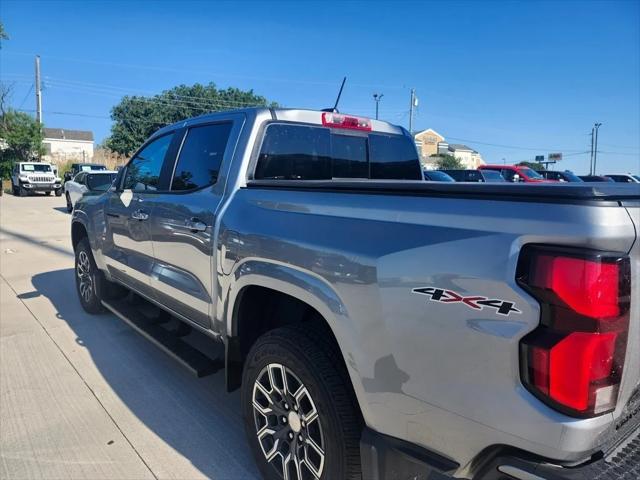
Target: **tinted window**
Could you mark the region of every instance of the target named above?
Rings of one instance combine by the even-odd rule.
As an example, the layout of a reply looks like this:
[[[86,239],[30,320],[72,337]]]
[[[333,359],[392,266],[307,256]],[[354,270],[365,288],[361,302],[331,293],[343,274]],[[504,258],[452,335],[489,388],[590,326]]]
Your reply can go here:
[[[538,173],[531,169],[527,167],[519,167],[519,170],[530,179],[543,179],[544,177]]]
[[[445,182],[453,182],[455,181],[451,176],[446,173],[441,171],[432,170],[424,172],[425,180]]]
[[[272,124],[266,130],[255,173],[255,179],[327,180],[333,178],[411,179],[422,180],[422,173],[415,147],[409,136],[373,134],[366,135],[347,135],[334,132],[327,128],[298,125]]]
[[[408,137],[397,135],[370,134],[369,137],[370,159],[370,178],[375,179],[399,179],[418,180],[422,179],[421,169],[416,149],[412,140]]]
[[[367,137],[338,135],[331,135],[331,154],[333,166],[332,175],[335,178],[369,178],[369,171],[367,159]]]
[[[163,162],[173,137],[173,133],[159,138],[149,144],[133,158],[127,167],[123,188],[139,191],[150,190],[157,190],[158,187],[160,174]]]
[[[232,125],[231,122],[190,128],[187,133],[180,152],[171,188],[173,190],[191,190],[214,184],[217,179]]]
[[[453,178],[455,181],[460,182],[465,181],[465,171],[463,170],[443,170],[446,174]]]
[[[484,170],[483,169],[482,174],[486,181],[495,182],[503,182],[505,181],[500,172],[495,171],[491,170]]]
[[[73,178],[73,180],[74,182],[82,184],[86,175],[86,173],[82,172],[78,174]]]
[[[306,180],[319,180],[331,178],[331,164],[329,156],[330,140],[330,129],[296,125],[272,124],[267,127],[255,174],[255,179],[283,179]]]
[[[504,169],[500,171],[503,177],[504,177],[506,181],[513,182],[515,173],[513,170],[508,169]]]
[[[98,191],[106,191],[111,185],[117,174],[113,173],[95,174],[88,173],[86,179],[86,183],[87,187],[91,190]]]

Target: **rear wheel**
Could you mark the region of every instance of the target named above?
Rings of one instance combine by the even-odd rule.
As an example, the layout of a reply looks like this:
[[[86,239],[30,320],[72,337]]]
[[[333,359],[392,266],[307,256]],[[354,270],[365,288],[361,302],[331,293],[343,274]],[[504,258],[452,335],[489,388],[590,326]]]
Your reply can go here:
[[[352,480],[361,478],[359,443],[362,427],[361,417],[354,398],[344,366],[331,353],[333,349],[322,344],[317,335],[310,336],[309,327],[289,326],[270,331],[257,340],[247,358],[243,374],[242,403],[246,433],[257,464],[264,478],[271,480],[341,479]]]
[[[66,200],[66,207],[68,212],[71,213],[73,210],[73,206],[68,192],[65,194]]]

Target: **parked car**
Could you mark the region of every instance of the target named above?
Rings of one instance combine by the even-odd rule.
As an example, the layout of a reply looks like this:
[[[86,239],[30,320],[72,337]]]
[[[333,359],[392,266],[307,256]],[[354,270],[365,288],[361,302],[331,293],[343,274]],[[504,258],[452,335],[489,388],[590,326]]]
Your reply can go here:
[[[446,173],[458,182],[505,182],[505,181],[500,172],[492,170],[486,170],[482,171],[478,170],[440,170]]]
[[[603,182],[608,183],[614,183],[614,180],[606,176],[590,175],[580,175],[579,178],[584,181],[582,182],[597,183]]]
[[[70,180],[76,176],[79,172],[84,171],[104,171],[108,169],[105,165],[93,163],[72,163],[70,171],[66,172],[64,176],[65,182]]]
[[[14,165],[11,175],[12,191],[15,196],[26,196],[33,192],[43,192],[48,195],[55,191],[55,196],[61,196],[62,192],[62,184],[61,180],[53,171],[51,164],[44,162],[19,162]]]
[[[68,212],[72,211],[75,204],[83,195],[100,194],[106,191],[112,184],[117,174],[117,171],[101,170],[93,171],[82,171],[75,176],[72,180],[65,182],[64,186],[67,210]]]
[[[437,170],[424,170],[423,172],[425,180],[429,181],[450,182],[454,182],[455,180],[445,172]]]
[[[552,180],[547,180],[537,172],[530,168],[525,166],[493,165],[482,165],[477,168],[482,171],[489,170],[500,172],[503,178],[508,182],[540,183],[556,183]]]
[[[640,183],[640,178],[635,178],[638,177],[630,174],[607,174],[606,177],[611,178],[614,182],[623,183]]]
[[[206,115],[161,128],[140,148],[104,195],[83,196],[74,207],[71,225],[77,295],[84,311],[97,314],[104,307],[130,323],[199,374],[225,366],[227,388],[238,389],[248,444],[265,479],[437,478],[594,478],[618,467],[606,459],[614,449],[637,432],[640,424],[640,244],[637,237],[640,194],[625,186],[480,184],[424,181],[413,138],[405,129],[384,122],[335,113],[273,108],[255,108]],[[143,300],[224,346],[217,363],[149,318]]]
[[[537,170],[537,172],[546,179],[551,180],[562,182],[566,182],[575,183],[583,182],[583,180],[572,172],[567,170],[563,171],[541,170]]]

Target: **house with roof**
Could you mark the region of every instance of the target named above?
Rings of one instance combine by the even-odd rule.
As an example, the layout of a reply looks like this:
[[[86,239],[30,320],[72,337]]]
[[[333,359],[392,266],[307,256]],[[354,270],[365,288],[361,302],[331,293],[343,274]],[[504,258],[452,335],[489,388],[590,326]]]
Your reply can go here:
[[[447,144],[447,153],[459,159],[467,169],[477,169],[481,165],[485,164],[485,163],[481,156],[477,151],[463,144]]]
[[[56,163],[66,162],[71,160],[76,161],[89,161],[93,158],[94,152],[94,136],[92,131],[75,130],[71,130],[59,128],[43,128],[44,133],[43,146],[45,150],[44,160]]]
[[[485,163],[479,153],[473,149],[463,144],[451,144],[446,141],[445,137],[434,130],[430,128],[413,134],[414,139],[422,164],[425,169],[436,169],[437,155],[451,155],[459,159],[466,169],[475,169],[479,166]]]

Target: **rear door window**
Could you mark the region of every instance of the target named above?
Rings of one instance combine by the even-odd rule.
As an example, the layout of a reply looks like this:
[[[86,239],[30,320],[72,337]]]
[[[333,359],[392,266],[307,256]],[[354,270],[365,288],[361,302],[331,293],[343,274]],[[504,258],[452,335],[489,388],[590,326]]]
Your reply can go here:
[[[327,180],[334,178],[401,179],[422,180],[422,174],[416,150],[410,138],[400,135],[395,135],[337,132],[325,127],[285,124],[271,124],[266,129],[254,176],[256,179]]]
[[[216,183],[231,129],[232,123],[225,123],[215,124],[193,127],[188,130],[179,154],[171,186],[171,191],[184,191],[197,189],[212,185]]]
[[[331,163],[329,155],[330,145],[330,130],[326,129],[300,125],[272,124],[267,127],[259,156],[255,174],[256,179],[324,180],[331,178]]]

